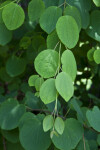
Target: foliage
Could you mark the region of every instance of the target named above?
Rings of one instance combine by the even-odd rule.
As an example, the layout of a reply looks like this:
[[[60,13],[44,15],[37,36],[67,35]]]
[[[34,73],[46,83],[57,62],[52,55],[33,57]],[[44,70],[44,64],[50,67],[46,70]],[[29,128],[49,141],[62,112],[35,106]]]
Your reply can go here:
[[[100,73],[100,0],[25,0],[1,0],[0,3],[0,150],[98,150],[100,147]]]

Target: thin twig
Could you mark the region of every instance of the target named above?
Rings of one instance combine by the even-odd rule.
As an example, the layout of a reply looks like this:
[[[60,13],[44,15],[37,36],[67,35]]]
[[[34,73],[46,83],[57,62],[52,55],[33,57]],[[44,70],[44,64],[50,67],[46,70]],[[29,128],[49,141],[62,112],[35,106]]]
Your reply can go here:
[[[17,0],[15,0],[11,2],[6,5],[5,4],[2,8],[1,6],[0,9],[2,9],[6,7],[7,6],[12,3],[17,2]]]
[[[17,3],[18,4],[21,0],[18,0]]]
[[[64,2],[64,9],[65,11],[66,4],[66,0]]]
[[[51,112],[47,110],[39,109],[31,109],[31,108],[27,106],[27,110],[30,110],[32,112],[42,112],[46,113],[51,114]]]
[[[62,3],[62,4],[57,7],[59,7],[63,6],[65,3],[66,2]]]
[[[61,44],[60,42],[59,49],[59,62],[57,63],[59,63],[57,68],[55,74],[54,78],[56,78],[56,74],[59,73],[60,65],[60,56],[61,48]],[[58,42],[56,45],[59,44]]]
[[[99,132],[94,129],[95,128],[89,127],[84,124],[84,126],[83,124],[84,128],[86,128],[96,132],[96,133],[100,134],[100,132]]]
[[[15,0],[11,2],[10,2],[2,7],[0,9],[2,9],[9,5],[10,4],[16,2],[17,4],[22,0]]]
[[[66,5],[71,6],[70,4],[66,2],[66,0],[63,2],[65,3],[60,4],[58,7],[64,6],[64,11],[65,9]]]
[[[60,42],[60,41],[55,45],[54,49],[55,51],[57,47]]]
[[[71,108],[69,108],[64,116],[65,119],[68,114]]]
[[[6,146],[6,142],[4,136],[3,139],[3,144],[4,150],[7,150]]]
[[[86,150],[86,146],[84,137],[84,133],[83,135],[83,140],[84,146],[84,150]]]
[[[47,113],[53,115],[52,112],[48,111],[49,110],[37,109],[31,109],[30,107],[26,106],[27,110],[29,110],[31,112],[42,112]],[[64,117],[57,114],[55,115],[59,117],[60,117],[65,120],[65,118]]]

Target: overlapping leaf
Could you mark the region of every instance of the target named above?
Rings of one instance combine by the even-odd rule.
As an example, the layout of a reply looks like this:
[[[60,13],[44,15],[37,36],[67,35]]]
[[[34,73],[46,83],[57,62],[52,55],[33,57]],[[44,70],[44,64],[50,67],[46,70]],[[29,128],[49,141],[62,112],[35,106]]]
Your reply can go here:
[[[50,103],[56,100],[57,91],[56,90],[55,83],[55,79],[51,79],[53,78],[46,80],[42,85],[40,89],[40,97],[42,101],[46,104]]]
[[[73,54],[70,50],[65,50],[67,51],[64,51],[61,58],[62,66],[62,70],[68,74],[72,79],[74,82],[77,72],[77,67],[75,58]]]
[[[52,7],[48,7],[41,16],[40,19],[40,24],[41,28],[49,34],[55,29],[58,18],[62,15],[62,11],[61,8],[59,8],[55,6],[50,6]]]
[[[24,23],[25,15],[23,10],[19,5],[14,3],[9,3],[11,4],[6,5],[6,8],[5,6],[2,13],[2,17],[4,22],[6,26],[9,30],[14,30],[18,28]]]
[[[19,105],[17,101],[13,99],[10,99],[6,101],[0,106],[0,127],[3,129],[8,130],[15,129],[18,125],[20,119],[25,112],[25,108],[24,105]]]
[[[41,15],[45,9],[45,6],[42,0],[33,0],[29,3],[28,8],[28,13],[30,21],[33,21],[31,22],[35,21],[40,18]]]
[[[53,139],[52,140],[54,144],[58,149],[65,150],[69,150],[74,149],[81,139],[83,135],[83,128],[80,123],[76,120],[72,118],[68,119],[65,121],[65,128],[63,134],[58,137],[54,135]]]
[[[61,72],[61,74],[60,72],[56,78],[56,82],[55,80],[56,86],[56,88],[59,93],[67,103],[73,95],[74,93],[74,89],[71,77],[66,73],[65,72]]]
[[[42,123],[37,119],[30,119],[26,122],[25,122],[20,131],[20,141],[23,147],[27,150],[33,150],[35,148],[37,150],[48,150],[46,149],[50,146],[51,142],[50,139],[49,132],[44,132],[43,130]]]
[[[39,74],[44,78],[49,78],[55,76],[55,75],[57,72],[57,70],[59,66],[59,54],[55,51],[50,49],[46,49],[48,50],[45,50],[40,53],[39,54],[36,58],[34,63],[35,67],[36,70],[38,74]]]
[[[92,11],[92,12],[90,16],[90,23],[88,28],[87,29],[87,34],[94,39],[95,39],[95,40],[100,42],[100,22],[97,20],[100,20],[100,11],[99,10],[96,10]]]
[[[60,17],[58,21],[57,20],[56,28],[58,36],[61,41],[66,47],[70,48],[70,49],[75,47],[79,39],[79,31],[78,26],[75,20],[72,16],[66,15],[68,16],[64,16]]]

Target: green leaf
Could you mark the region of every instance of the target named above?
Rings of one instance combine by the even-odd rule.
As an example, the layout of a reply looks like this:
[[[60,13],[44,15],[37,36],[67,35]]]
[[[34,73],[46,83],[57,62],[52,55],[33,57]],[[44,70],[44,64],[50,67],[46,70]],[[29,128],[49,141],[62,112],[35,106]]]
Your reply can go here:
[[[2,9],[0,9],[0,24],[3,23],[2,14]],[[0,6],[0,8],[1,8],[1,7]]]
[[[42,122],[38,121],[40,120],[34,119],[30,119],[26,122],[25,122],[20,131],[20,136],[19,134],[20,141],[22,145],[25,149],[26,150],[33,150],[35,148],[37,150],[47,150],[49,147],[51,143],[50,138],[49,132],[44,132],[43,129]]]
[[[4,24],[2,23],[0,23],[0,45],[4,46],[5,45],[11,41],[12,37],[12,32],[8,30]]]
[[[17,101],[13,99],[10,99],[8,100],[3,103],[2,104],[0,108],[0,125],[1,129],[8,130],[15,129],[18,125],[20,119],[25,112],[25,107],[23,105],[19,105]]]
[[[37,114],[37,119],[38,119],[43,122],[43,120],[45,117],[45,115],[43,114]]]
[[[56,45],[59,41],[58,35],[57,35],[56,31],[53,31],[52,33],[47,36],[47,48],[50,49],[54,49]]]
[[[54,135],[52,139],[52,140],[54,144],[58,149],[65,150],[70,150],[74,149],[81,139],[83,135],[83,129],[82,125],[75,119],[71,118],[69,120],[68,118],[65,122],[65,128],[63,134],[58,137]]]
[[[24,93],[28,92],[26,91],[31,91],[32,90],[31,86],[30,88],[27,82],[23,82],[20,87],[20,90]]]
[[[63,16],[58,19],[56,26],[57,33],[59,38],[63,44],[69,48],[70,48],[70,49],[75,47],[79,39],[79,31],[78,26],[75,20],[72,16],[70,16],[66,15],[68,16]]]
[[[31,38],[27,36],[24,36],[20,41],[19,45],[20,47],[20,48],[24,49],[28,49],[28,48],[31,44]]]
[[[49,115],[45,117],[43,121],[43,128],[44,132],[46,132],[52,128],[54,123],[54,120],[52,115]]]
[[[6,99],[6,97],[2,95],[4,92],[4,88],[2,87],[0,87],[0,104],[4,102]]]
[[[48,50],[45,50],[39,53],[35,60],[34,64],[35,66],[35,68],[38,74],[42,76],[44,78],[49,78],[55,76],[57,70],[59,65],[59,54],[55,51],[50,49],[46,49]]]
[[[94,59],[97,64],[100,64],[100,49],[96,49],[98,50],[95,50],[94,55],[93,54]]]
[[[3,23],[2,15],[2,11],[0,9],[0,24]]]
[[[100,134],[98,134],[97,138],[97,142],[100,147]]]
[[[56,88],[59,93],[64,99],[67,103],[73,95],[74,93],[74,89],[71,77],[66,73],[64,72],[62,72],[57,75],[55,83],[56,83]]]
[[[25,104],[31,109],[39,109],[39,105],[38,104],[40,100],[39,98],[35,96],[33,92],[28,91],[27,93],[26,91],[25,98]]]
[[[79,30],[80,32],[81,29],[81,25],[82,27],[81,23],[82,25],[81,20],[81,16],[79,11],[76,7],[72,6],[67,6],[64,11],[64,15],[69,15],[73,17],[77,23]]]
[[[6,140],[6,144],[7,150],[24,150],[24,149],[20,143],[11,143],[7,141]]]
[[[87,140],[85,138],[83,142],[83,139],[82,139],[77,146],[76,150],[84,150],[84,141],[85,143],[85,148],[86,150],[90,150],[90,148]]]
[[[85,121],[85,118],[81,109],[77,101],[77,99],[73,98],[72,98],[70,102],[70,106],[71,104],[72,106],[77,113],[79,117],[80,119],[81,117],[82,122]]]
[[[89,15],[89,11],[91,8],[91,0],[76,0],[78,1],[71,0],[67,0],[67,2],[68,4],[76,7],[76,9],[77,7],[80,12],[81,17],[82,21],[82,28],[85,29],[88,27],[89,23],[89,19],[90,19]]]
[[[41,16],[40,19],[40,24],[41,28],[49,34],[55,29],[58,18],[62,15],[62,11],[61,8],[59,8],[55,6],[50,6],[52,7],[48,7]]]
[[[40,91],[40,88],[44,81],[45,80],[41,77],[37,78],[35,81],[35,85],[36,91]]]
[[[53,112],[55,105],[55,101],[53,101],[53,102],[46,105],[46,106],[48,110],[48,111]],[[60,101],[57,101],[57,107],[58,113],[61,109],[61,105]]]
[[[18,128],[15,129],[10,131],[2,130],[1,129],[2,134],[5,138],[6,139],[10,142],[12,143],[16,143],[19,142],[19,132]]]
[[[90,149],[91,150],[98,150],[98,146],[96,141],[94,140],[90,140],[88,141]]]
[[[42,101],[46,104],[48,104],[56,100],[56,95],[57,93],[55,85],[55,79],[54,79],[50,78],[52,79],[47,79],[42,85],[40,89],[40,97]]]
[[[54,1],[48,0],[43,0],[45,4],[46,7],[53,6],[57,6],[58,4],[58,0],[52,0]]]
[[[26,121],[27,123],[29,119],[33,119],[37,117],[32,113],[30,112],[25,112],[27,113],[24,113],[19,122],[19,126],[18,124],[19,130],[20,130],[25,123]]]
[[[39,91],[35,93],[35,96],[38,97],[40,96]]]
[[[76,77],[77,71],[77,67],[75,58],[73,54],[70,50],[65,50],[62,55],[61,60],[62,64],[62,68],[63,72],[66,72],[72,79],[74,81]]]
[[[3,23],[2,14],[3,8],[11,2],[12,1],[6,1],[2,3],[0,3],[0,23]]]
[[[93,57],[95,49],[94,48],[90,49],[87,53],[87,57],[89,61],[93,61],[95,59]]]
[[[12,77],[13,77],[17,76],[21,74],[25,71],[26,63],[24,59],[22,58],[20,58],[16,56],[11,55],[13,56],[9,58],[6,64],[6,70],[8,74]]]
[[[1,67],[0,70],[0,79],[5,82],[9,82],[8,83],[12,81],[14,79],[8,75],[6,71],[6,68],[5,67]]]
[[[64,131],[65,125],[63,119],[59,117],[58,116],[55,120],[54,126],[57,132],[62,135]]]
[[[50,135],[51,139],[52,139],[54,135],[58,137],[59,136],[57,132],[54,130],[53,129],[50,133]]]
[[[37,51],[38,53],[37,49],[38,50],[40,46],[45,44],[45,40],[43,36],[39,35],[35,35],[34,37],[33,35],[32,42],[32,46],[34,50],[34,52],[35,50],[38,55]]]
[[[96,131],[100,132],[100,116],[99,118],[100,114],[100,111],[98,107],[96,106],[94,106],[92,110],[88,110],[86,113],[86,116],[89,122],[90,126],[94,128]]]
[[[94,4],[98,7],[100,7],[100,0],[93,0]]]
[[[5,7],[4,8],[2,13],[2,17],[4,22],[6,26],[9,30],[14,30],[18,28],[24,23],[25,15],[23,10],[18,4],[14,3],[11,3],[9,4]]]
[[[97,20],[100,20],[100,11],[99,10],[96,10],[92,11],[92,12],[90,16],[90,22],[89,26],[86,31],[87,31],[87,34],[91,37],[97,41],[99,41],[100,43],[100,22]]]
[[[42,0],[33,0],[29,3],[28,8],[28,14],[30,21],[34,22],[35,21],[40,18],[41,14],[44,12],[45,8],[45,6]]]
[[[29,78],[28,82],[29,86],[35,86],[35,82],[38,77],[39,79],[39,75],[31,75]]]

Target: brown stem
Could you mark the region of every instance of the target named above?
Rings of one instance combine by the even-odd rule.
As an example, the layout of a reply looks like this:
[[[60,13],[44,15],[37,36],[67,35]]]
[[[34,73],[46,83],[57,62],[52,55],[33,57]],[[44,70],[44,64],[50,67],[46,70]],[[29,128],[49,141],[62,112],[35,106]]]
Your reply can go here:
[[[42,112],[50,114],[51,114],[53,113],[47,110],[39,109],[32,109],[29,107],[27,107],[27,111],[28,110],[32,112]],[[55,116],[58,116],[65,120],[65,117],[57,115]]]
[[[50,114],[51,114],[53,113],[47,110],[39,109],[31,109],[30,107],[26,106],[28,108],[26,109],[32,112],[42,112]],[[88,126],[84,124],[84,126],[83,124],[84,128],[86,128],[96,132],[96,133],[100,134],[100,132],[97,131],[91,127],[88,127]],[[65,120],[66,120],[66,116],[62,117],[64,116],[55,115],[59,117],[60,117]],[[68,115],[68,112],[71,110],[68,110],[67,113]]]
[[[96,133],[100,134],[100,132],[96,131],[94,128],[90,127],[89,127],[84,124],[84,128],[86,128],[96,132]]]
[[[46,113],[51,114],[51,112],[46,110],[40,109],[32,109],[29,107],[27,107],[27,111],[28,110],[32,112],[42,112]]]

